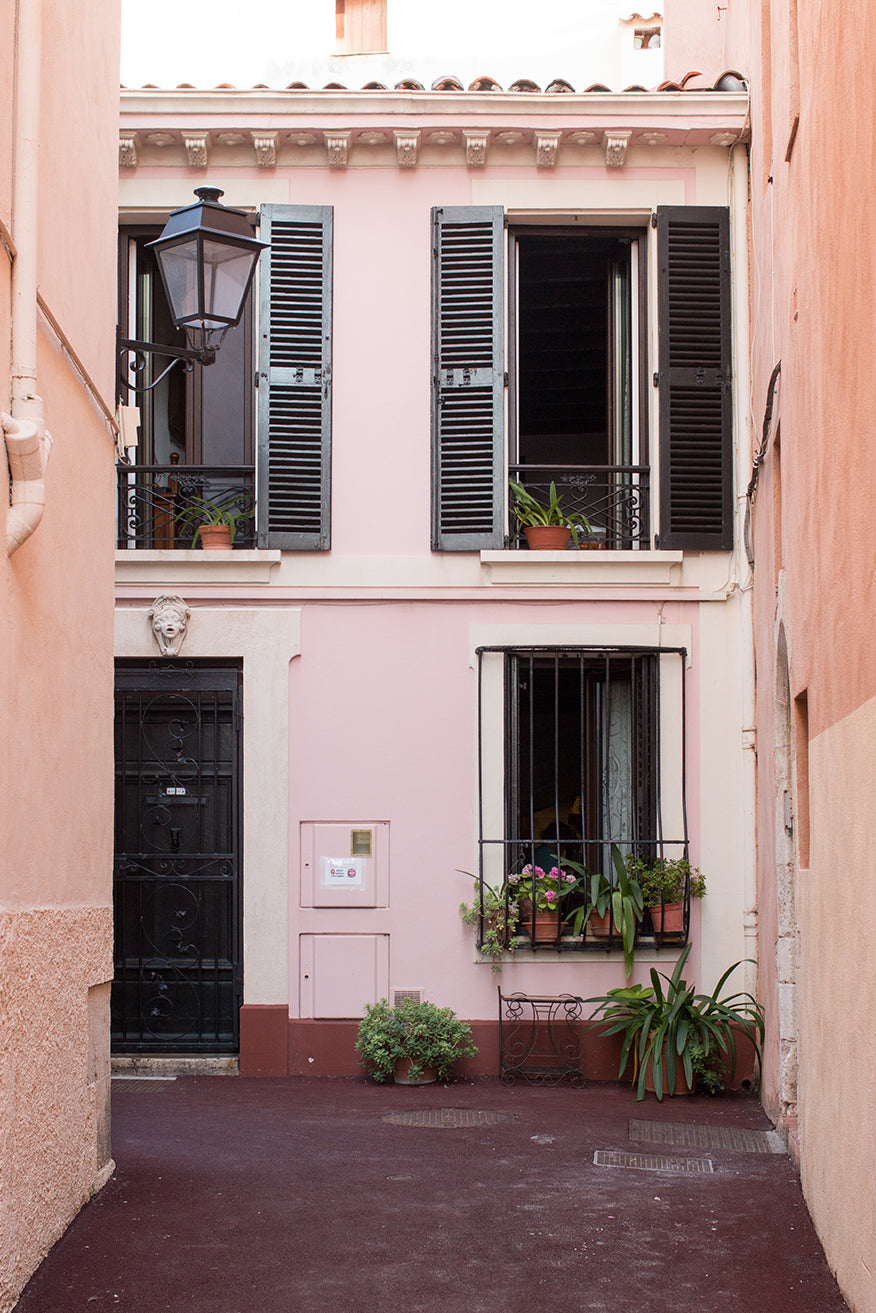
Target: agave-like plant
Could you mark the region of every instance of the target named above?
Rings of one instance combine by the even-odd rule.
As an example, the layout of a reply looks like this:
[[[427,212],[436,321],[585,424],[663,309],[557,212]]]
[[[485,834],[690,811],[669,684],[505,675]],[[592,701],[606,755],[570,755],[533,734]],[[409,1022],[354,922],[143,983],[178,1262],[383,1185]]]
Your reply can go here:
[[[518,522],[518,529],[523,526],[557,526],[570,529],[575,547],[579,547],[578,531],[582,529],[588,540],[592,537],[592,529],[589,521],[585,515],[578,513],[573,517],[567,516],[561,507],[562,495],[558,493],[555,482],[551,481],[548,502],[545,506],[520,483],[511,479],[509,484],[514,500],[511,510]]]
[[[712,993],[698,993],[681,977],[691,948],[688,944],[680,956],[670,978],[651,968],[651,986],[637,985],[615,989],[586,1001],[597,1005],[590,1019],[598,1017],[610,1024],[601,1035],[623,1034],[619,1073],[622,1077],[631,1054],[634,1062],[633,1077],[638,1101],[644,1097],[646,1076],[650,1065],[656,1096],[662,1102],[664,1087],[671,1096],[676,1090],[676,1058],[680,1058],[688,1086],[693,1086],[693,1058],[697,1045],[704,1058],[729,1056],[731,1080],[737,1065],[736,1031],[748,1038],[754,1047],[759,1075],[764,1037],[763,1007],[747,992],[738,992],[721,999],[720,994],[729,976],[742,963],[736,962],[723,973]]]
[[[572,919],[573,933],[578,934],[592,910],[602,917],[610,907],[615,930],[621,939],[624,953],[626,977],[630,977],[633,967],[637,929],[643,915],[643,895],[638,882],[628,869],[621,851],[615,844],[611,844],[611,858],[615,873],[613,882],[601,872],[588,874],[582,864],[566,859],[566,865],[580,874],[579,883],[588,888],[588,901],[585,906],[577,909]]]

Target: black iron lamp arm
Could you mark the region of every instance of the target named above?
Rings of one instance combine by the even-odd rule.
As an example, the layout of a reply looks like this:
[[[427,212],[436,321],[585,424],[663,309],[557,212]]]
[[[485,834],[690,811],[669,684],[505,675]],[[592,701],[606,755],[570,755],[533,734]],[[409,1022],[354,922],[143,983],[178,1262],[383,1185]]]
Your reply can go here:
[[[131,351],[138,358],[128,367],[134,371],[142,371],[145,367],[145,354],[151,354],[171,358],[169,363],[151,384],[139,386],[131,382],[121,372],[120,383],[127,391],[146,392],[153,390],[166,376],[178,361],[185,362],[185,368],[191,368],[192,363],[197,362],[206,365],[212,364],[217,356],[214,348],[195,349],[178,347],[119,337],[118,342],[119,357],[124,356]]]

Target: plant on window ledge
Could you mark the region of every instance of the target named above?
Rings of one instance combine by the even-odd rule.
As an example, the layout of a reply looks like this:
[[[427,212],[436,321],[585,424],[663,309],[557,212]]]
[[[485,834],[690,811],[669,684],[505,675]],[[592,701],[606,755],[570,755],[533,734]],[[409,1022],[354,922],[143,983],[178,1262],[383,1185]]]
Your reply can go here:
[[[522,527],[531,550],[564,549],[571,537],[575,548],[579,548],[579,531],[583,534],[588,545],[593,541],[592,529],[589,520],[581,512],[569,517],[561,508],[562,494],[558,494],[555,482],[551,481],[548,504],[544,505],[521,484],[512,479],[508,481],[513,498],[511,510],[519,525],[514,536],[515,542]]]
[[[529,932],[532,943],[552,943],[558,940],[567,896],[573,893],[580,883],[579,878],[555,864],[548,872],[538,865],[528,864],[523,867],[521,874],[508,875],[508,883],[514,891],[520,910],[520,925]]]
[[[698,868],[692,868],[686,858],[662,858],[649,862],[629,854],[625,857],[627,870],[638,882],[642,890],[644,903],[649,909],[654,930],[659,934],[681,934],[684,930],[684,908],[685,888],[689,884],[690,898],[702,898],[706,891],[705,877]]]
[[[579,934],[583,923],[588,922],[588,931],[593,937],[610,939],[612,925],[623,946],[626,978],[632,974],[637,931],[643,915],[644,903],[643,892],[634,873],[629,870],[617,845],[612,844],[610,852],[615,875],[613,880],[601,872],[588,874],[583,866],[570,860],[567,864],[580,874],[580,882],[588,889],[588,901],[583,907],[576,910],[572,922],[574,932]]]
[[[190,497],[184,510],[175,516],[175,520],[183,531],[194,529],[192,543],[193,547],[200,536],[202,547],[208,547],[208,540],[223,539],[211,543],[212,547],[230,547],[233,543],[238,520],[253,519],[253,508],[247,502],[247,498],[237,491],[215,500],[201,497]],[[225,530],[220,536],[209,533],[211,529]]]
[[[517,941],[514,933],[519,915],[519,905],[506,882],[496,889],[469,872],[460,872],[469,875],[476,882],[471,905],[460,903],[460,912],[464,924],[476,927],[480,936],[480,951],[485,959],[489,959],[491,973],[496,974],[501,971],[505,953],[512,951],[517,947]]]
[[[746,1037],[753,1044],[758,1074],[761,1066],[764,1025],[763,1008],[748,992],[739,992],[721,999],[720,994],[729,976],[741,963],[734,963],[720,978],[712,993],[698,993],[681,977],[692,946],[685,946],[670,978],[651,968],[651,986],[638,985],[616,989],[586,1001],[597,1005],[590,1017],[610,1023],[600,1035],[623,1035],[618,1076],[622,1076],[632,1055],[636,1099],[642,1100],[649,1077],[658,1099],[662,1101],[664,1091],[673,1096],[682,1076],[688,1090],[694,1087],[694,1061],[703,1070],[729,1058],[729,1080],[733,1078],[737,1063],[736,1032]]]

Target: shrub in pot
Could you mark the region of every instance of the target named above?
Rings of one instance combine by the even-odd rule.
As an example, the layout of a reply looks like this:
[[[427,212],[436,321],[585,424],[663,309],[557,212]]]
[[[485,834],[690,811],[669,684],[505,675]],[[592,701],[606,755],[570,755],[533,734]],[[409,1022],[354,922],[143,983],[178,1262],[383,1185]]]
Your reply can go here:
[[[458,1058],[475,1056],[477,1051],[471,1040],[470,1026],[458,1019],[450,1008],[440,1008],[429,1002],[406,997],[396,1008],[390,1007],[386,999],[366,1006],[365,1015],[360,1024],[356,1045],[360,1060],[376,1081],[382,1082],[395,1073],[397,1064],[407,1061],[411,1064],[407,1083],[424,1083],[424,1074],[434,1072],[426,1079],[447,1081]]]
[[[686,858],[663,857],[651,862],[636,858],[628,853],[626,864],[628,871],[638,882],[642,890],[644,905],[649,909],[654,929],[658,934],[683,934],[685,888],[689,884],[690,898],[702,898],[707,890],[705,878],[699,869],[691,866]]]

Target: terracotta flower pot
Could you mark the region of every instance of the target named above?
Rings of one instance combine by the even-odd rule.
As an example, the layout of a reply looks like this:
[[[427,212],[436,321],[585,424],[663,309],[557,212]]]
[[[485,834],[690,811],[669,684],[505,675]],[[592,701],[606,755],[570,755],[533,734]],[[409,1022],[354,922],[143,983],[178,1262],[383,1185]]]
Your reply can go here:
[[[611,927],[611,917],[609,911],[601,915],[592,910],[587,923],[587,936],[593,938],[607,939],[610,935]]]
[[[226,550],[232,548],[230,525],[212,525],[202,524],[199,529],[198,538],[202,548],[206,550]]]
[[[531,900],[523,898],[519,902],[519,927],[529,934],[533,943],[555,943],[559,933],[559,912],[547,910],[536,910],[534,924]]]
[[[682,934],[684,929],[684,909],[682,901],[649,906],[649,910],[654,931],[659,934]]]
[[[692,1095],[695,1091],[696,1078],[694,1076],[694,1086],[689,1086],[687,1082],[682,1059],[680,1055],[676,1055],[675,1070],[675,1096]],[[652,1061],[649,1059],[645,1075],[645,1089],[650,1092],[656,1092],[653,1076]],[[668,1083],[668,1073],[665,1049],[664,1048],[663,1069],[663,1097],[669,1096]]]
[[[566,548],[571,538],[571,530],[562,526],[546,525],[539,525],[535,526],[524,526],[524,533],[530,550],[562,550]]]
[[[410,1073],[412,1064],[411,1059],[398,1059],[394,1068],[394,1080],[396,1084],[411,1085],[424,1085],[437,1082],[437,1075],[435,1069],[428,1067],[420,1067],[420,1075],[412,1077]]]

